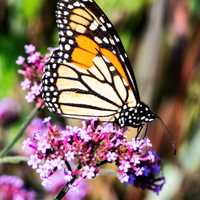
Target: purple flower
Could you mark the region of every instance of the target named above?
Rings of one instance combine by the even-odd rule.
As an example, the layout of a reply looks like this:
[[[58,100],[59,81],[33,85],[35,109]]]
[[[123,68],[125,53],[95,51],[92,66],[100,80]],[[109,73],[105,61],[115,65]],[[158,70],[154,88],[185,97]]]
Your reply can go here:
[[[51,184],[51,182],[49,178],[44,178],[41,180],[43,180],[41,184],[41,185],[45,187],[49,184]]]
[[[71,181],[73,179],[72,174],[72,172],[71,171],[67,171],[66,173],[65,171],[65,177],[64,177],[67,182]]]
[[[42,123],[47,123],[52,119],[49,115],[49,117],[45,118]]]
[[[42,77],[43,73],[43,69],[46,62],[49,58],[49,55],[47,54],[43,57],[40,52],[35,52],[36,48],[31,44],[29,45],[25,45],[24,47],[27,54],[28,52],[29,56],[27,58],[27,63],[25,63],[25,58],[24,58],[21,56],[19,56],[17,61],[15,62],[18,64],[22,64],[25,68],[25,70],[18,70],[18,73],[22,74],[24,76],[25,80],[25,81],[21,83],[21,86],[23,90],[28,89],[32,90],[30,91],[32,92],[27,94],[25,98],[27,99],[27,102],[31,102],[36,101],[37,105],[43,107],[44,105],[44,101],[41,96],[41,91],[40,84]]]
[[[137,150],[137,149],[139,146],[138,139],[136,138],[132,138],[132,141],[130,142],[129,143],[131,149]]]
[[[141,167],[138,167],[136,173],[135,171],[136,176],[141,176],[142,175],[144,170],[146,169],[143,167],[139,168]]]
[[[35,95],[31,93],[33,92],[28,92],[28,93],[25,97],[25,98],[27,101],[28,102],[33,102],[35,98]]]
[[[34,52],[36,50],[35,45],[34,47],[31,43],[30,45],[26,45],[24,46],[25,50],[25,51],[27,54],[30,53]]]
[[[135,167],[137,164],[140,164],[140,158],[138,156],[134,155],[133,155],[131,160],[133,163]]]
[[[152,144],[149,142],[151,142],[149,138],[145,138],[144,140],[146,144],[147,147],[152,147]]]
[[[36,170],[37,173],[40,173],[40,177],[46,177],[46,176],[48,172],[47,167],[46,169],[46,165],[39,165],[39,168],[37,169]]]
[[[27,62],[30,63],[35,63],[36,59],[37,61],[37,56],[36,58],[35,54],[33,54],[28,57],[27,58]]]
[[[79,135],[81,138],[82,139],[86,142],[90,141],[91,139],[91,138],[87,133],[85,130],[81,130],[79,133]]]
[[[47,148],[48,149],[51,149],[51,146],[48,142],[47,144],[47,140],[43,140],[43,141],[38,143],[38,148],[36,149],[41,150],[42,153],[46,153]]]
[[[64,164],[64,161],[59,158],[53,160],[54,162],[53,161],[53,166],[59,168],[57,169],[61,169],[63,164]]]
[[[31,143],[30,147],[36,150],[36,154],[43,164],[43,167],[48,171],[44,173],[46,177],[53,177],[58,170],[63,168],[65,163],[70,170],[70,166],[72,160],[76,159],[77,163],[80,168],[72,172],[63,170],[66,181],[71,181],[72,177],[73,176],[78,174],[79,177],[76,181],[76,187],[84,179],[88,178],[89,179],[93,178],[99,174],[99,170],[98,167],[109,162],[114,162],[120,173],[119,180],[124,183],[131,184],[137,187],[146,188],[155,192],[159,192],[159,188],[164,184],[164,177],[159,177],[158,174],[160,170],[158,163],[159,160],[157,155],[153,150],[149,150],[150,145],[149,140],[138,138],[137,139],[133,138],[131,142],[127,141],[127,138],[124,134],[123,129],[116,129],[112,124],[108,124],[104,127],[99,126],[95,128],[94,123],[95,119],[91,119],[91,124],[87,126],[86,121],[82,121],[82,128],[67,126],[65,130],[61,130],[58,126],[53,126],[49,123],[50,117],[46,117],[43,123],[47,123],[48,130],[34,139],[37,140],[37,144],[33,145]],[[41,184],[46,184],[45,179]],[[33,165],[33,161],[28,165]],[[87,140],[84,138],[91,138]]]
[[[160,173],[160,169],[161,167],[162,166],[158,165],[158,163],[154,163],[156,164],[152,165],[153,172],[156,174]]]
[[[129,176],[125,173],[124,173],[118,177],[121,183],[128,182]]]
[[[52,160],[46,160],[45,165],[45,167],[48,171],[48,169],[53,170],[54,168],[53,164],[54,164]]]
[[[151,171],[147,166],[144,166],[145,170],[143,172],[144,176],[146,176],[147,177]]]
[[[84,170],[82,174],[82,176],[87,178],[90,179],[94,177],[96,175],[94,174],[95,168],[93,167],[89,168],[89,166],[87,165],[83,167],[83,171]]]
[[[24,63],[25,59],[24,57],[20,56],[19,56],[17,61],[16,62],[17,65],[22,65]]]
[[[24,78],[26,79],[22,82],[21,82],[20,86],[22,87],[22,90],[29,89],[30,87],[31,82],[28,78]]]
[[[120,163],[119,169],[125,172],[128,172],[128,170],[131,166],[129,162],[127,161],[122,160],[121,165]]]
[[[70,161],[74,159],[75,157],[74,156],[74,152],[68,151],[70,152],[68,152],[65,154],[67,161]]]
[[[149,160],[153,160],[151,161],[154,162],[155,157],[152,152],[153,151],[148,151],[149,156]]]
[[[112,152],[108,152],[106,155],[108,162],[111,162],[116,160],[117,158],[116,157],[116,153],[114,152],[110,153]]]
[[[34,83],[34,84],[31,88],[32,95],[33,94],[37,96],[41,94],[41,85],[35,82]]]
[[[1,200],[11,200],[9,199],[18,200],[35,200],[36,192],[32,190],[26,190],[24,187],[24,181],[21,179],[15,176],[0,175],[0,196]]]
[[[22,150],[23,150],[28,147],[29,147],[29,145],[33,142],[29,141],[32,139],[28,138],[22,142],[23,146],[22,145]]]
[[[37,168],[37,164],[41,162],[41,160],[39,159],[37,154],[33,155],[31,155],[30,158],[31,159],[27,162],[29,166],[32,165],[32,168],[35,169]]]

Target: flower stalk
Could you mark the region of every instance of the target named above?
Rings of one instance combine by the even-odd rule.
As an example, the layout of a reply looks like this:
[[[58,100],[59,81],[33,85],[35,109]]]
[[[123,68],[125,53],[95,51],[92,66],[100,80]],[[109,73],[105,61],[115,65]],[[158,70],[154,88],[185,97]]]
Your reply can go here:
[[[36,106],[32,111],[28,117],[27,117],[19,130],[16,134],[15,136],[9,144],[8,142],[8,145],[4,148],[0,154],[0,158],[2,158],[6,156],[10,150],[19,139],[23,136],[24,132],[33,119],[39,114],[42,108],[42,106]]]

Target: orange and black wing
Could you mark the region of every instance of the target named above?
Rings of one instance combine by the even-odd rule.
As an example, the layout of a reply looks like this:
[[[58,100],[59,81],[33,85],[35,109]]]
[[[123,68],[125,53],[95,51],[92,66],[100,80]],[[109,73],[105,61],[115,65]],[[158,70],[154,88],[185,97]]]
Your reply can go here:
[[[84,119],[94,116],[98,116],[101,121],[106,121],[112,116],[119,118],[120,110],[126,103],[130,107],[135,107],[140,100],[138,91],[134,75],[131,66],[119,37],[111,23],[94,1],[90,0],[59,0],[56,13],[59,35],[59,48],[51,56],[45,65],[44,69],[44,73],[42,81],[42,95],[49,110],[55,114],[66,117]]]

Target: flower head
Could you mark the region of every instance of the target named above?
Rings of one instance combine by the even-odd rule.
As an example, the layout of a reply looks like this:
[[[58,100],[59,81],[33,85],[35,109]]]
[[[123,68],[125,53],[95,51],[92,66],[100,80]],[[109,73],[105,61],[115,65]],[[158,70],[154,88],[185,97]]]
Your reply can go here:
[[[35,52],[36,48],[31,43],[30,45],[26,45],[24,46],[25,50],[26,53],[30,55],[27,58],[27,63],[25,62],[25,58],[21,56],[19,56],[17,61],[16,62],[17,65],[22,65],[25,67],[25,71],[21,70],[21,69],[17,71],[21,74],[24,75],[25,78],[23,82],[20,84],[22,88],[22,90],[28,89],[31,91],[25,96],[25,100],[26,98],[27,102],[31,102],[36,101],[38,105],[43,105],[44,103],[43,99],[41,97],[41,88],[40,84],[42,77],[43,73],[43,69],[46,62],[49,58],[49,54],[47,54],[43,57],[40,52]]]
[[[158,157],[153,150],[147,150],[151,146],[149,140],[137,138],[133,138],[131,142],[128,142],[123,129],[118,129],[111,124],[108,124],[102,128],[101,126],[95,127],[94,123],[97,119],[91,119],[91,124],[87,126],[86,121],[82,121],[82,128],[67,126],[65,130],[61,130],[58,126],[51,126],[50,121],[50,116],[42,122],[47,123],[48,131],[39,137],[37,137],[38,142],[35,146],[31,144],[30,147],[36,150],[34,156],[33,154],[28,164],[33,166],[33,168],[37,168],[38,173],[42,174],[44,179],[44,174],[47,179],[54,176],[52,175],[60,169],[64,169],[64,174],[65,178],[68,182],[72,180],[73,176],[77,174],[79,178],[75,185],[70,186],[76,188],[82,180],[86,178],[89,179],[93,178],[99,175],[99,171],[98,167],[105,163],[114,162],[119,172],[119,178],[122,183],[131,184],[137,187],[146,188],[154,191],[155,192],[159,192],[159,188],[164,184],[164,177],[158,177],[160,170],[157,157]],[[74,171],[70,170],[70,162],[76,161],[81,167]],[[38,163],[44,164],[38,168]],[[69,170],[66,170],[65,163]],[[162,181],[158,185],[158,180]]]
[[[30,53],[32,53],[36,50],[35,45],[34,47],[31,43],[30,45],[25,45],[24,47],[27,54]]]
[[[32,190],[29,190],[29,191],[24,188],[24,184],[23,180],[15,176],[0,175],[0,194],[1,200],[15,199],[16,200],[20,199],[27,200],[35,200],[36,192]]]

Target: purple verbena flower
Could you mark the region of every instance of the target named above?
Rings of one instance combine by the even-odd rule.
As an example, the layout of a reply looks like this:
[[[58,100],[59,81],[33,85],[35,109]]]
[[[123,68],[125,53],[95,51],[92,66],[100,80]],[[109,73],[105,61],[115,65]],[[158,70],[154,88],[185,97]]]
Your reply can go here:
[[[72,172],[71,171],[67,171],[66,173],[65,171],[65,179],[67,182],[71,181],[73,177],[72,176]]]
[[[34,83],[34,84],[31,88],[32,95],[33,94],[37,96],[41,94],[41,84],[39,84],[35,82]]]
[[[27,63],[25,63],[25,58],[21,56],[19,56],[17,61],[15,62],[19,65],[23,65],[25,67],[25,71],[21,70],[21,69],[17,71],[21,74],[24,75],[25,79],[21,84],[22,90],[29,89],[30,89],[31,93],[27,93],[29,94],[25,96],[25,100],[26,98],[27,102],[31,102],[36,101],[37,105],[40,106],[44,106],[44,101],[41,96],[41,88],[40,84],[42,77],[43,73],[43,69],[46,62],[49,58],[49,54],[47,54],[43,57],[40,52],[35,52],[36,48],[31,44],[29,45],[25,45],[24,47],[27,54],[28,52],[29,56],[27,58]]]
[[[18,200],[35,200],[35,198],[36,194],[34,190],[26,190],[24,187],[24,181],[21,179],[15,176],[0,175],[0,196],[1,200],[11,200],[9,199]]]
[[[94,167],[90,167],[87,165],[83,167],[83,171],[84,170],[82,174],[83,177],[87,177],[89,179],[93,178],[95,175],[94,173],[95,169]]]
[[[47,144],[47,140],[43,140],[42,142],[38,142],[38,148],[36,148],[42,152],[42,153],[46,153],[47,149],[51,149],[51,146],[48,142]]]
[[[128,172],[128,170],[131,166],[129,162],[128,161],[122,160],[122,161],[119,166],[119,170],[126,172]]]
[[[48,173],[48,169],[47,169],[46,165],[39,165],[39,168],[36,169],[36,172],[40,174],[40,177],[46,177],[47,173]]]
[[[26,45],[24,46],[26,54],[27,53],[28,55],[28,53],[32,53],[36,50],[35,45],[34,47],[31,43],[30,45]]]
[[[21,82],[20,86],[22,87],[22,90],[29,89],[30,87],[31,82],[28,78],[24,78],[26,79],[22,82]]]
[[[22,144],[23,144],[22,149],[23,150],[28,147],[29,147],[29,146],[32,142],[30,138],[26,138],[28,139],[24,140]]]
[[[25,99],[28,101],[26,102],[33,102],[35,98],[35,96],[32,92],[28,92],[26,96],[25,95]]]
[[[70,152],[65,153],[65,154],[67,161],[70,161],[74,159],[75,157],[74,156],[74,152],[68,151]]]
[[[108,152],[106,155],[106,157],[109,163],[110,162],[114,161],[118,158],[116,158],[116,153],[114,152],[110,153],[112,152]]]
[[[52,119],[49,115],[49,117],[45,118],[42,123],[47,123]]]
[[[131,184],[137,187],[146,188],[158,193],[164,183],[164,177],[159,177],[158,174],[160,170],[158,163],[158,155],[152,150],[147,149],[152,146],[150,144],[150,140],[138,138],[134,138],[130,141],[128,141],[123,129],[118,129],[111,124],[108,124],[103,127],[99,126],[95,128],[94,123],[97,118],[91,119],[91,124],[87,126],[85,121],[81,121],[83,125],[82,128],[67,126],[65,130],[61,130],[58,126],[51,126],[49,117],[42,122],[47,124],[49,130],[35,138],[37,140],[37,144],[28,146],[36,150],[34,157],[32,157],[28,164],[33,166],[33,168],[37,168],[37,163],[42,163],[47,172],[45,171],[46,180],[42,176],[43,182],[41,183],[45,186],[51,176],[53,179],[53,175],[60,169],[64,169],[64,176],[67,181],[71,181],[74,175],[79,175],[75,185],[78,186],[81,181],[86,178],[89,179],[93,178],[99,175],[99,171],[98,167],[109,162],[114,162],[120,174],[119,178],[122,183]],[[72,160],[77,162],[78,166],[82,166],[73,172],[69,166]],[[65,163],[69,170],[66,172]],[[41,171],[40,167],[38,171],[39,173]]]
[[[27,165],[32,165],[32,168],[35,169],[37,168],[37,164],[41,162],[41,160],[39,159],[37,154],[33,155],[32,156],[31,154],[30,159],[27,163],[29,164]]]
[[[25,58],[21,56],[19,56],[17,61],[16,59],[16,64],[19,65],[23,65],[23,64],[25,60]]]

